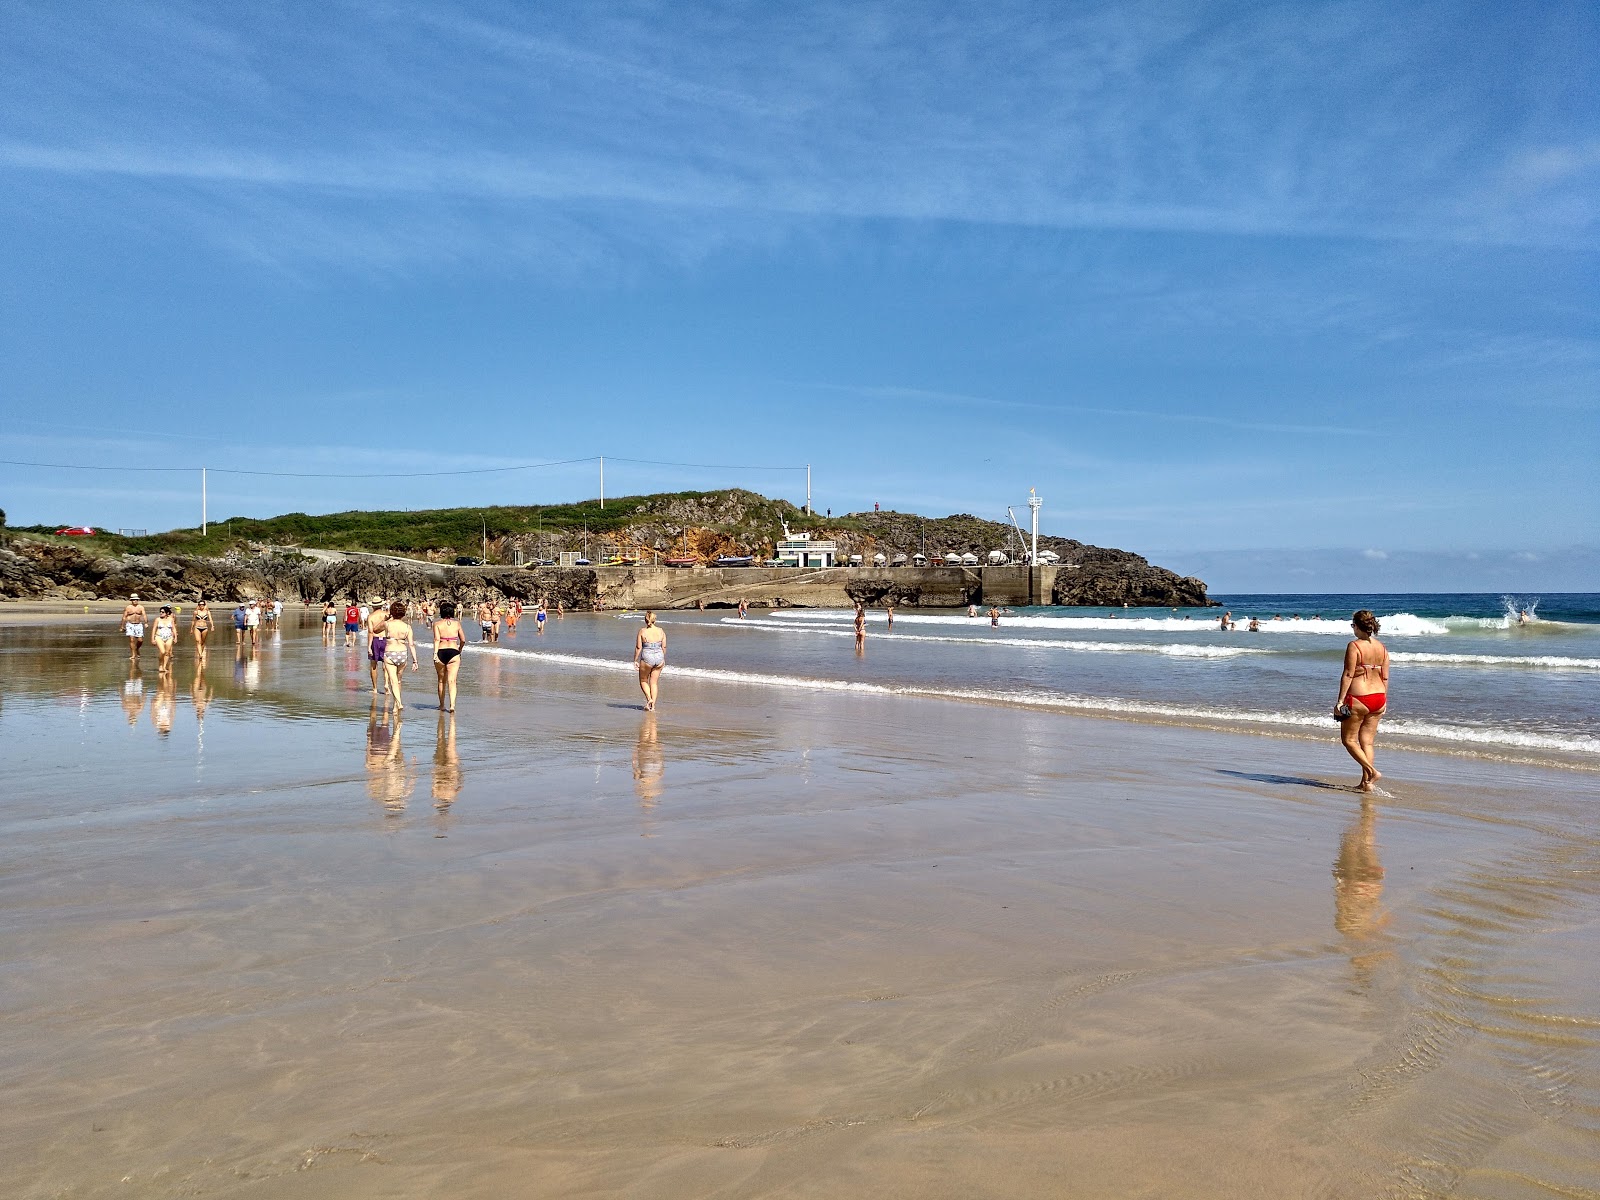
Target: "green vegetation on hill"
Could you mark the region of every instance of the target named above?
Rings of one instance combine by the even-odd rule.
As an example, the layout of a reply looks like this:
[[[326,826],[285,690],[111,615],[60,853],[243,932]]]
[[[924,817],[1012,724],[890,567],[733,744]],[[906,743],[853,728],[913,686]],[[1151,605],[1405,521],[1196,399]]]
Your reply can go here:
[[[782,520],[794,521],[802,514],[794,505],[737,488],[608,498],[603,509],[597,499],[558,505],[499,506],[409,511],[354,511],[317,515],[292,513],[264,519],[233,517],[211,523],[204,538],[198,527],[177,529],[145,537],[130,538],[103,531],[91,537],[55,537],[56,525],[12,528],[42,541],[68,543],[94,554],[185,554],[209,556],[281,546],[442,557],[479,554],[485,534],[492,543],[508,537],[537,539],[542,532],[556,543],[586,532],[597,544],[640,523],[672,527],[709,526],[735,539],[770,540]]]

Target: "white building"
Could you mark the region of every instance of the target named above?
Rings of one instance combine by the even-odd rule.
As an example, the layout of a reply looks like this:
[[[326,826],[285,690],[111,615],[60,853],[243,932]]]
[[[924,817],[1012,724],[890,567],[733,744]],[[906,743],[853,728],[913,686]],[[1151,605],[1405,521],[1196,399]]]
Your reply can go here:
[[[812,541],[810,533],[803,531],[791,531],[785,522],[783,540],[778,543],[775,556],[780,566],[812,568],[834,567],[838,549],[837,543],[829,541]]]

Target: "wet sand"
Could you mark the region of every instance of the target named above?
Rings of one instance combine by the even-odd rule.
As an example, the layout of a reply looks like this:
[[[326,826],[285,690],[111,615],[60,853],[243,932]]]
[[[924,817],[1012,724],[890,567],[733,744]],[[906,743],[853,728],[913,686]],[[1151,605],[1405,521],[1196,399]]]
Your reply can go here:
[[[399,725],[372,716],[360,663],[291,628],[244,664],[219,645],[199,681],[185,646],[170,685],[148,664],[131,684],[120,638],[46,627],[0,631],[2,950],[0,1194],[30,1197],[1021,1196],[1600,1196],[1600,852],[1593,775],[1401,752],[1384,756],[1392,796],[1369,803],[1335,785],[1354,774],[1335,746],[899,697],[793,692],[664,678],[662,712],[644,715],[631,679],[469,654],[456,720],[433,711],[428,671],[408,677],[408,710]]]

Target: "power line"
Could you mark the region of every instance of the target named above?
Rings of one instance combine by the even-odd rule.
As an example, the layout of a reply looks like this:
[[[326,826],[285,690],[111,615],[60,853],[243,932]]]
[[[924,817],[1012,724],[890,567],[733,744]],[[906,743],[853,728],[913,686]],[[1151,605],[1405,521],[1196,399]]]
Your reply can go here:
[[[575,464],[598,462],[603,456],[589,456],[571,459],[500,467],[411,472],[354,473],[330,472],[298,472],[212,467],[206,468],[213,474],[292,478],[359,479],[396,479],[505,473]],[[9,460],[0,460],[1,465],[55,469],[171,473],[187,473],[198,471],[201,467],[167,467],[70,464]],[[784,466],[688,463],[613,457],[611,461],[642,465],[699,469],[773,471],[805,471],[805,466]]]

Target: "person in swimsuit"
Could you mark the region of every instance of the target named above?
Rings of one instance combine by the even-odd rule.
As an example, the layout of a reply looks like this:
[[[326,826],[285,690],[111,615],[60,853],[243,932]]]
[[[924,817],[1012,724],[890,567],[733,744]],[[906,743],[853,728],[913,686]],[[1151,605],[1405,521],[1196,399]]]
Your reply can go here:
[[[455,708],[460,660],[465,645],[464,631],[456,616],[456,605],[450,601],[442,601],[439,606],[439,615],[433,626],[434,660],[438,683],[439,704],[442,711],[453,712]]]
[[[403,710],[402,674],[408,662],[413,671],[420,669],[412,627],[403,619],[407,610],[404,602],[397,600],[388,607],[384,629],[384,636],[380,639],[384,646],[382,659],[387,681],[387,690],[397,713]]]
[[[170,672],[172,657],[178,632],[177,621],[171,606],[162,606],[153,627],[153,640],[159,655],[159,672],[164,675]]]
[[[338,621],[338,610],[331,599],[324,603],[322,610],[322,632],[324,645],[332,645],[336,636]]]
[[[206,654],[208,638],[213,626],[213,620],[206,601],[203,597],[198,600],[196,608],[191,616],[191,632],[195,644],[197,657]]]
[[[866,632],[866,616],[864,605],[860,602],[856,602],[854,618],[854,633],[856,645],[860,648],[864,643]]]
[[[1353,614],[1352,624],[1357,637],[1347,644],[1334,714],[1340,723],[1342,745],[1363,770],[1358,791],[1369,792],[1382,776],[1375,766],[1375,739],[1380,718],[1386,707],[1389,675],[1389,654],[1376,637],[1380,627],[1378,620],[1370,610],[1362,609]]]
[[[739,619],[746,619],[748,611],[748,604],[746,600],[741,598],[738,605],[738,612],[737,614]]]
[[[536,630],[539,635],[544,635],[548,614],[545,602],[541,600],[537,610],[535,619],[536,623]]]
[[[658,695],[660,673],[665,663],[666,633],[655,624],[655,612],[647,609],[644,615],[644,625],[637,634],[634,658],[634,663],[638,670],[640,687],[645,699],[645,711],[650,712],[655,711]]]
[[[1000,624],[1000,618],[1001,614],[998,607],[991,606],[988,615],[990,617],[991,627],[998,628]]]
[[[133,593],[125,607],[120,620],[121,626],[130,646],[130,660],[137,660],[143,644],[147,615],[138,595]]]
[[[887,628],[892,631],[894,620],[894,608],[892,604],[887,604],[886,608]]]
[[[381,599],[375,598],[370,606],[365,624],[369,662],[369,675],[373,695],[379,694],[381,690],[379,680],[380,673],[385,662],[386,648],[385,631],[388,619],[388,611],[384,607]]]
[[[564,618],[564,602],[558,600],[556,607],[556,611],[557,619],[560,619]]]

